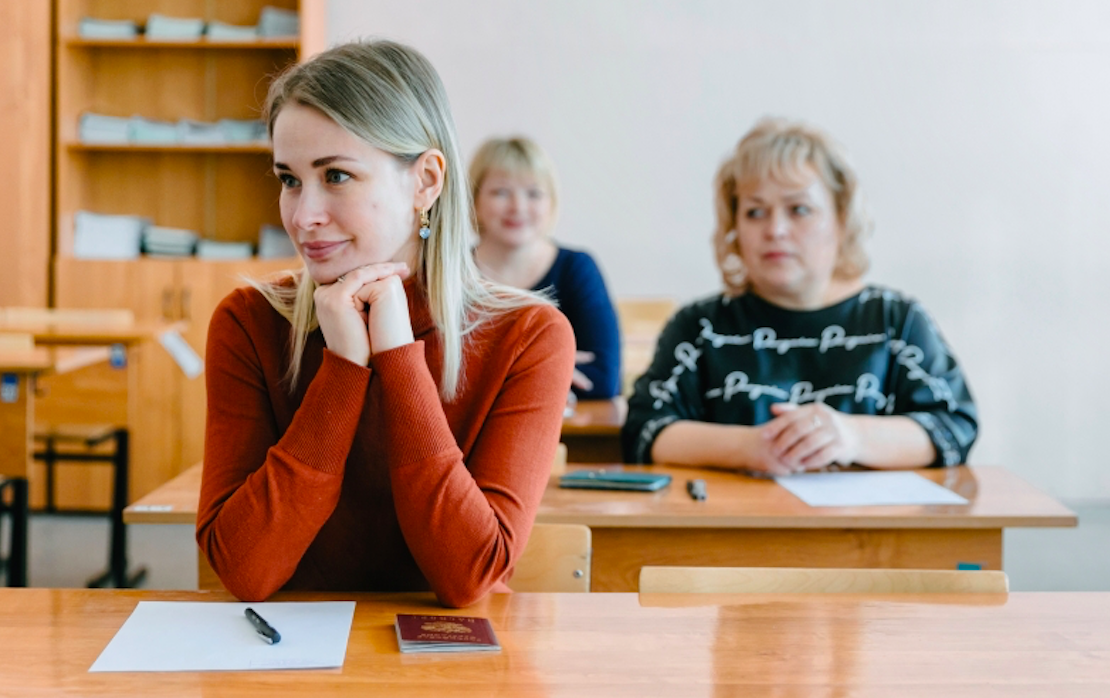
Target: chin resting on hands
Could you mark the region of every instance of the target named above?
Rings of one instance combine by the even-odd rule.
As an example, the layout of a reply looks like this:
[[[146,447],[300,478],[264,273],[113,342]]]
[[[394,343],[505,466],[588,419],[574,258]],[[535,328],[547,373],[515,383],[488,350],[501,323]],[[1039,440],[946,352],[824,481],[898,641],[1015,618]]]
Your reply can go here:
[[[405,263],[382,263],[359,267],[339,277],[335,282],[318,286],[314,293],[317,318],[328,349],[348,360],[363,366],[367,365],[371,354],[413,342],[413,337],[402,280],[410,273]]]

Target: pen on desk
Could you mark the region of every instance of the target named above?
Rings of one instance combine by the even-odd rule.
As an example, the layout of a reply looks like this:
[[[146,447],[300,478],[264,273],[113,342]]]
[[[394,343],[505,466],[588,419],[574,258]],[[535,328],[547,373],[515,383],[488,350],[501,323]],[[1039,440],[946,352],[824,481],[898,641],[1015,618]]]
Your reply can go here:
[[[260,636],[270,644],[275,644],[280,642],[281,636],[279,632],[271,626],[259,615],[251,607],[245,608],[245,615]]]
[[[692,498],[697,501],[705,501],[707,498],[707,493],[705,481],[701,479],[687,480],[687,491]]]

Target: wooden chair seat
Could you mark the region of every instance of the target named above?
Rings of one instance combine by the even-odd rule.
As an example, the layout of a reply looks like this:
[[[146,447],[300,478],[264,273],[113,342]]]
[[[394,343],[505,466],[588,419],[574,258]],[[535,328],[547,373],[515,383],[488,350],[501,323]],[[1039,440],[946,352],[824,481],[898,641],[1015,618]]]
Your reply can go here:
[[[590,588],[591,532],[588,526],[577,524],[547,524],[537,523],[533,527],[527,546],[515,566],[513,576],[507,585],[515,592],[588,592]]]
[[[93,447],[113,437],[116,431],[122,427],[118,425],[108,424],[63,424],[41,423],[36,422],[33,436],[36,441],[44,441],[48,439],[52,439],[59,443],[78,443],[88,448]]]
[[[978,571],[883,569],[752,568],[732,567],[675,567],[645,566],[640,571],[639,588],[641,593],[931,593],[1008,593],[1008,578],[1003,571]]]

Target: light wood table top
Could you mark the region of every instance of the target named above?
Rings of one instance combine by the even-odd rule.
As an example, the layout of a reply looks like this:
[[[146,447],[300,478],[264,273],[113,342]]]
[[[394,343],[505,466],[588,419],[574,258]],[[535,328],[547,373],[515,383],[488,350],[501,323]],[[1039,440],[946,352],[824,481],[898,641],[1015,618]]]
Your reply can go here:
[[[278,595],[277,600],[355,599],[357,604],[345,662],[341,669],[255,672],[88,673],[88,669],[140,600],[232,601],[226,593],[89,590],[0,589],[0,691],[6,695],[161,696],[214,698],[265,695],[513,696],[522,698],[568,696],[898,696],[927,698],[985,696],[1079,698],[1110,696],[1110,593],[1039,593],[940,595],[754,595],[516,594],[494,595],[465,610],[438,609],[429,594]],[[392,625],[396,612],[488,616],[504,649],[497,654],[400,655]]]
[[[49,351],[38,348],[27,350],[0,350],[0,372],[5,372],[25,374],[34,374],[53,368],[53,359]]]
[[[577,402],[573,416],[564,418],[562,432],[563,436],[613,436],[618,437],[627,415],[627,403],[624,398],[619,396],[608,400],[584,400]]]
[[[984,466],[918,470],[919,474],[970,499],[967,506],[888,506],[811,508],[772,480],[760,480],[724,471],[657,466],[610,466],[671,474],[674,482],[665,490],[654,493],[561,489],[552,484],[545,492],[536,521],[548,523],[579,523],[592,526],[639,528],[947,528],[1076,527],[1077,515],[1056,500],[1001,467]],[[192,524],[196,522],[202,466],[197,464],[125,509],[126,523]],[[708,499],[703,502],[693,501],[685,491],[685,479],[702,478],[707,482]],[[568,468],[594,467],[571,464]]]
[[[608,527],[725,528],[977,528],[1077,526],[1077,518],[1071,510],[1002,467],[986,466],[915,470],[918,474],[969,499],[969,505],[927,506],[810,507],[772,480],[759,479],[722,470],[659,466],[610,465],[606,466],[568,464],[568,469],[606,467],[673,475],[672,485],[656,493],[566,489],[548,486],[536,520],[551,523],[569,522]],[[708,495],[705,501],[694,501],[685,490],[687,479],[704,479]]]
[[[123,516],[125,523],[172,524],[195,524],[199,505],[199,495],[203,465],[198,463],[168,482],[126,507]]]
[[[121,326],[72,323],[29,323],[0,321],[0,332],[16,332],[32,334],[37,345],[107,345],[116,344],[133,345],[155,337],[167,329],[184,329],[184,323],[156,323]]]

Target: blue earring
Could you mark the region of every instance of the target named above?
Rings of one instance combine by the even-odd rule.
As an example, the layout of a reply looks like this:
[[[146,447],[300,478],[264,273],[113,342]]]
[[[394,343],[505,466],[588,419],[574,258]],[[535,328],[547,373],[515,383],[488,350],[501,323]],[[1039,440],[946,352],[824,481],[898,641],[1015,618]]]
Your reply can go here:
[[[420,215],[420,224],[419,235],[422,239],[427,240],[431,234],[429,215],[427,209],[422,209]]]

